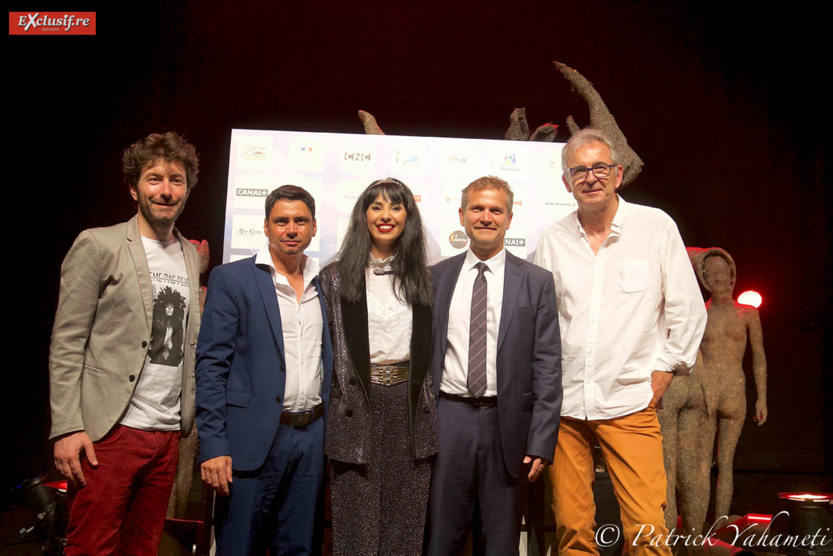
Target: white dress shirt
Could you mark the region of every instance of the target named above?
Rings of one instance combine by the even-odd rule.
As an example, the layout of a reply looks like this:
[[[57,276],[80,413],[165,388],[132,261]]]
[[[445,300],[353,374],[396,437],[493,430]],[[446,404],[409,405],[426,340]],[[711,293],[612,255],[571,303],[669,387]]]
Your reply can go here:
[[[392,274],[376,274],[375,270],[389,271],[393,256],[383,259],[376,258],[370,255],[370,264],[366,270],[366,285],[370,360],[372,365],[386,365],[410,360],[410,343],[412,332],[413,311],[409,303],[397,298],[394,291]]]
[[[323,319],[318,293],[312,282],[319,270],[317,261],[306,257],[303,273],[304,292],[299,303],[295,291],[285,276],[277,272],[267,245],[256,254],[255,264],[268,266],[271,272],[279,305],[284,344],[284,357],[286,365],[286,378],[283,402],[283,410],[292,412],[307,411],[321,403],[321,389],[323,377],[322,343],[323,327]]]
[[[647,407],[652,397],[651,376],[653,371],[685,373],[693,366],[706,323],[706,313],[703,300],[681,237],[673,220],[661,210],[628,203],[621,197],[609,234],[595,255],[575,211],[549,227],[541,238],[534,262],[553,273],[557,298],[561,336],[563,397],[562,415],[580,419],[598,420],[623,416]]]
[[[489,269],[484,272],[487,284],[487,331],[486,364],[487,387],[484,396],[497,396],[497,373],[496,368],[497,344],[503,299],[506,253],[505,249],[486,261],[482,261],[469,249],[455,286],[450,305],[444,370],[440,390],[447,393],[468,397],[472,396],[467,387],[471,307],[473,286],[478,273],[476,266],[479,262],[485,263]]]

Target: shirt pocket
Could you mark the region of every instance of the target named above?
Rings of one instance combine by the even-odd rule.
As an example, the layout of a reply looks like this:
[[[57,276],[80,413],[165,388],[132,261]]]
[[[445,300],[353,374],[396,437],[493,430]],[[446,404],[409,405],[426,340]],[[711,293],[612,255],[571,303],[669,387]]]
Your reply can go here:
[[[649,262],[646,260],[621,260],[618,265],[617,285],[621,292],[632,293],[644,291],[647,287],[649,272]]]

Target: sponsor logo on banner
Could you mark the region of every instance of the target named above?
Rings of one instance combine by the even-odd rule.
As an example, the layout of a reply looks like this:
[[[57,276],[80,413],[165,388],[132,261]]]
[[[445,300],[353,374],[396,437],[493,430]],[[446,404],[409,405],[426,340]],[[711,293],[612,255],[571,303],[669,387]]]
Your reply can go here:
[[[267,160],[266,148],[262,146],[258,145],[246,145],[241,148],[240,156],[246,160]]]
[[[262,175],[236,175],[234,182],[229,184],[230,188],[233,193],[233,206],[237,209],[252,209],[262,211],[264,206],[264,202],[270,190],[270,182],[268,176]]]
[[[9,12],[9,35],[96,35],[96,12]]]
[[[460,185],[461,188],[477,176],[470,175],[478,170],[478,153],[475,147],[471,145],[454,142],[453,144],[445,145],[442,152],[442,168],[443,172],[458,177],[452,178],[456,181],[465,182]]]
[[[394,162],[404,167],[418,167],[422,166],[420,158],[417,154],[404,152],[405,151],[395,150]]]
[[[344,155],[344,161],[363,162],[371,162],[372,157],[371,153],[351,152],[347,153],[347,151]]]
[[[289,157],[290,169],[297,171],[323,171],[324,150],[322,142],[313,138],[303,137],[301,138],[294,138],[291,140]]]
[[[371,151],[362,150],[360,151],[346,150],[342,152],[341,169],[344,172],[371,172],[374,168],[375,154]]]
[[[425,150],[424,143],[410,142],[404,142],[400,143],[397,141],[398,144],[393,144],[391,163],[394,170],[409,174],[420,174],[424,173],[424,167],[430,164]]]
[[[503,164],[499,167],[503,171],[518,171],[521,169],[518,165],[517,155],[513,153],[509,154],[505,154],[503,160]]]
[[[238,169],[249,169],[266,170],[270,168],[274,153],[274,140],[270,137],[236,135],[233,139],[233,148],[236,155],[236,165]]]
[[[521,247],[526,247],[526,238],[514,238],[504,237],[504,246]]]
[[[232,217],[232,221],[231,232],[232,230],[231,245],[231,249],[245,249],[258,250],[266,245],[267,240],[264,233],[263,224],[263,215],[235,214]]]
[[[466,247],[468,243],[468,238],[464,231],[456,230],[450,234],[448,241],[450,245],[456,249],[462,249]]]
[[[244,188],[237,188],[235,191],[236,196],[241,197],[260,197],[264,198],[267,197],[269,192],[268,189]]]

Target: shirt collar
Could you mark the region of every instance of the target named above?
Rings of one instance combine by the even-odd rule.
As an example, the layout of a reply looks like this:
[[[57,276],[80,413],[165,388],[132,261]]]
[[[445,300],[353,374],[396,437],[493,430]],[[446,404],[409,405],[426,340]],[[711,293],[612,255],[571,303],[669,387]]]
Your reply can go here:
[[[617,235],[621,234],[621,231],[630,213],[630,207],[629,205],[622,196],[617,194],[619,203],[618,204],[617,211],[611,224],[611,232]]]
[[[466,271],[472,270],[476,265],[478,263],[482,262],[486,264],[490,272],[495,274],[503,270],[506,260],[506,250],[504,246],[498,253],[488,260],[482,261],[469,249],[467,251],[466,257],[462,268]]]
[[[255,264],[267,266],[270,270],[273,280],[276,284],[289,285],[287,278],[282,274],[278,273],[272,259],[268,245],[259,250],[255,258]],[[319,272],[319,265],[317,261],[309,257],[305,257],[304,267],[303,271],[304,289],[306,290],[313,279]]]
[[[628,204],[623,197],[617,193],[618,201],[617,211],[611,224],[611,234],[620,235],[623,227],[631,211],[629,202]],[[578,209],[571,214],[578,232],[582,237],[586,237],[586,233],[581,224],[578,217]]]

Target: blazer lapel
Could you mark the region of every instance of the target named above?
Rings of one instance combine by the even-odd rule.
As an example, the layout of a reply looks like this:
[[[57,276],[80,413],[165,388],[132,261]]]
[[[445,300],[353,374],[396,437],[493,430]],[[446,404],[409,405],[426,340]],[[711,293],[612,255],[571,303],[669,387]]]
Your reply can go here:
[[[437,312],[441,346],[438,346],[440,353],[445,353],[447,348],[447,338],[450,307],[451,299],[465,259],[467,255],[464,253],[454,258],[450,264],[449,272],[442,279],[438,285],[438,289],[436,295],[435,307]]]
[[[199,256],[189,256],[189,250],[194,246],[177,231],[179,230],[174,229],[174,235],[180,244],[186,264],[186,270],[189,286],[189,304],[190,308],[188,318],[190,322],[191,315],[197,315],[199,312],[199,290],[200,286],[199,281]],[[193,309],[196,308],[196,313]]]
[[[267,317],[269,321],[275,340],[279,348],[280,356],[285,366],[284,345],[280,312],[275,287],[269,268],[261,268],[254,264],[254,258],[251,259],[254,278],[256,283],[266,310]]]
[[[140,233],[138,230],[138,215],[131,218],[128,222],[126,239],[128,250],[131,256],[144,307],[146,312],[146,321],[148,334],[152,330],[153,312],[153,290],[150,277],[149,266]]]
[[[370,366],[369,343],[369,330],[366,293],[364,286],[362,286],[362,297],[356,302],[351,302],[341,299],[342,315],[344,326],[345,340],[356,372],[362,382],[368,397],[370,392]]]
[[[513,315],[523,279],[523,274],[519,267],[521,260],[507,252],[505,268],[503,299],[497,346],[497,351],[499,352],[508,332],[510,323]]]
[[[333,354],[327,313],[324,301],[324,295],[320,285],[319,277],[317,274],[312,281],[313,285],[318,293],[323,325],[322,340],[322,359],[323,363],[322,384],[322,398],[325,403],[325,407],[328,406],[330,396],[332,381],[332,374],[331,374]]]

